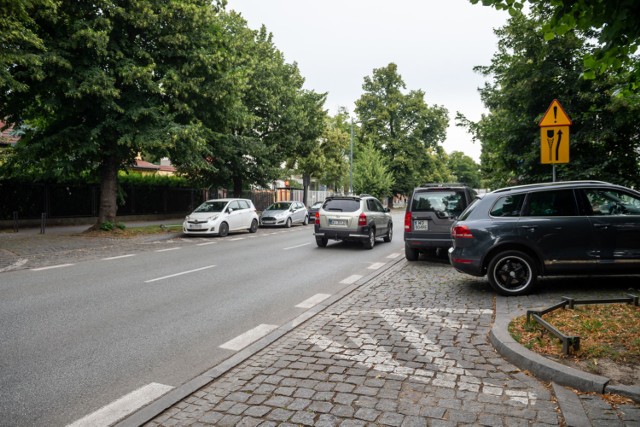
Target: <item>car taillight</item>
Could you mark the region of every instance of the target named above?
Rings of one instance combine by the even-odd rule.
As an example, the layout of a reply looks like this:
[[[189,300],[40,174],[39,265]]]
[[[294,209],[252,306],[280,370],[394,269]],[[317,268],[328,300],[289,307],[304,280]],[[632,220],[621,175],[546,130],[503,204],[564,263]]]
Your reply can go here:
[[[367,219],[366,214],[362,213],[359,215],[358,222],[358,226],[366,226],[367,224]]]
[[[412,214],[411,212],[407,212],[406,211],[404,224],[405,232],[411,232],[412,230]]]
[[[315,224],[319,225],[320,223],[320,216],[319,212],[320,211],[316,212],[315,217]]]
[[[453,227],[451,232],[452,238],[473,238],[473,235],[471,231],[468,226],[462,225],[458,225]]]

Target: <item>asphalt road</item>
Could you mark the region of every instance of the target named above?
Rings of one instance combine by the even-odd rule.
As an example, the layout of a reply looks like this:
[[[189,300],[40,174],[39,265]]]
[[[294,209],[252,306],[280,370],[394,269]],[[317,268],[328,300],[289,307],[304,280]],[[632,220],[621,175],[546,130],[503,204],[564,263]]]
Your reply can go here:
[[[103,258],[58,264],[57,268],[16,270],[2,273],[0,287],[0,379],[2,386],[0,425],[67,425],[133,391],[150,384],[177,387],[235,353],[234,346],[220,347],[257,326],[268,329],[287,323],[307,309],[298,305],[307,300],[337,293],[357,277],[364,276],[403,254],[402,214],[394,214],[395,238],[391,243],[378,242],[372,251],[364,250],[359,244],[331,242],[327,248],[316,248],[312,226],[299,226],[288,229],[261,229],[255,234],[243,233],[221,238],[179,238],[170,240],[148,251],[129,253],[124,250]]]

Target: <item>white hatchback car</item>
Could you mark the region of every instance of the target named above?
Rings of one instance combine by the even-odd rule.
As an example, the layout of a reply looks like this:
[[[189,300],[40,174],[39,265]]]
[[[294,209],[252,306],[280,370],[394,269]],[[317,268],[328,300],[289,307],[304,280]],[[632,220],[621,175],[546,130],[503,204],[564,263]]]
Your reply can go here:
[[[230,232],[244,230],[254,233],[258,230],[259,218],[253,203],[248,199],[214,199],[206,201],[199,206],[189,215],[185,219],[183,223],[183,233],[187,235],[216,235],[224,237]]]

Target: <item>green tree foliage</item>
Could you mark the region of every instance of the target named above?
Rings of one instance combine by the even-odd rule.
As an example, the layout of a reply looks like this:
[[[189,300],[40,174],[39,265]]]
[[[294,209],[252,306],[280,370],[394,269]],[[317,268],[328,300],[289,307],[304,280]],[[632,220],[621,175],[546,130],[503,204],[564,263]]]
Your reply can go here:
[[[481,1],[485,5],[507,10],[514,16],[520,13],[528,3],[533,9],[544,10],[548,13],[542,24],[541,32],[547,41],[576,30],[592,35],[598,42],[597,46],[582,53],[584,76],[589,79],[594,79],[597,75],[604,76],[612,72],[618,72],[628,77],[619,82],[620,87],[627,87],[632,92],[631,101],[638,103],[638,91],[640,91],[640,65],[636,53],[640,44],[640,9],[637,0],[555,0],[551,1],[545,0],[469,0],[475,4]]]
[[[137,153],[143,151],[162,155],[170,151],[196,150],[205,140],[197,114],[206,106],[213,110],[225,100],[228,88],[218,85],[227,74],[220,59],[220,30],[215,19],[216,6],[205,0],[143,0],[132,2],[98,0],[89,2],[58,2],[57,7],[39,8],[41,1],[22,2],[25,14],[12,15],[13,27],[26,26],[33,34],[33,43],[24,43],[16,57],[8,58],[10,76],[0,98],[0,115],[15,125],[31,124],[17,146],[14,166],[52,177],[87,174],[101,177],[101,198],[98,222],[113,221],[116,215],[117,171],[133,162]]]
[[[370,194],[380,199],[387,197],[392,195],[391,191],[394,183],[394,179],[392,174],[386,164],[386,159],[384,155],[378,151],[370,141],[366,141],[360,149],[353,165],[354,171],[353,188],[355,194]]]
[[[350,125],[348,122],[348,113],[343,109],[333,117],[328,117],[320,147],[324,161],[324,166],[318,177],[322,182],[326,183],[340,193],[345,186],[349,186],[347,182],[349,171],[350,130]]]
[[[454,151],[448,155],[447,165],[452,174],[454,181],[464,183],[473,188],[481,188],[480,169],[480,165],[475,162],[472,158],[459,151]]]
[[[428,106],[425,102],[425,93],[420,90],[414,90],[407,93],[402,93],[406,86],[398,72],[396,64],[391,63],[386,68],[374,69],[372,77],[365,77],[363,87],[364,93],[356,102],[355,111],[361,124],[358,130],[358,141],[371,140],[376,148],[385,156],[390,171],[394,178],[393,193],[409,194],[415,186],[428,182],[442,182],[449,177],[445,162],[445,154],[440,144],[445,140],[448,123],[448,112],[443,106]]]
[[[230,103],[225,103],[228,113],[223,117],[213,115],[202,120],[208,136],[208,142],[204,148],[204,164],[194,160],[184,171],[192,177],[205,185],[232,186],[235,195],[239,195],[247,184],[265,185],[277,178],[282,178],[282,162],[288,158],[292,167],[296,164],[297,157],[306,157],[312,153],[322,132],[325,113],[322,109],[326,95],[302,89],[304,81],[296,64],[286,64],[283,54],[273,45],[272,36],[264,26],[258,31],[249,30],[244,19],[234,12],[218,14],[222,19],[228,69],[238,70],[239,78],[230,82],[226,90],[239,96]]]
[[[621,83],[621,75],[604,76],[595,80],[585,80],[581,77],[582,71],[581,59],[585,51],[590,49],[588,38],[571,31],[548,42],[544,42],[542,25],[547,19],[535,11],[530,18],[515,13],[506,26],[496,31],[499,38],[498,50],[489,66],[475,68],[486,76],[492,76],[495,81],[480,90],[482,100],[490,112],[477,123],[471,123],[459,117],[468,127],[474,137],[482,143],[481,161],[483,176],[491,187],[552,180],[551,165],[540,164],[540,133],[538,123],[553,99],[558,99],[573,121],[570,131],[570,163],[558,166],[558,179],[600,179],[626,185],[639,185],[640,129],[638,106],[613,95]]]

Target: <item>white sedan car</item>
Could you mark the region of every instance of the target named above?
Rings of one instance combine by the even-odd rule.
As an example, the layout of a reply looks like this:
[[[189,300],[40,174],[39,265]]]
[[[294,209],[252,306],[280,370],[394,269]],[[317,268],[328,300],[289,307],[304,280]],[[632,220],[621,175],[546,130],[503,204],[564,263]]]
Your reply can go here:
[[[280,226],[291,227],[294,223],[299,223],[304,225],[308,225],[308,215],[307,210],[303,203],[295,201],[283,201],[274,203],[262,212],[260,218],[260,226]]]
[[[183,223],[183,233],[187,235],[216,235],[224,237],[230,232],[244,230],[254,233],[258,230],[259,218],[253,203],[248,199],[214,199],[206,201],[199,206],[189,215],[185,219]]]

